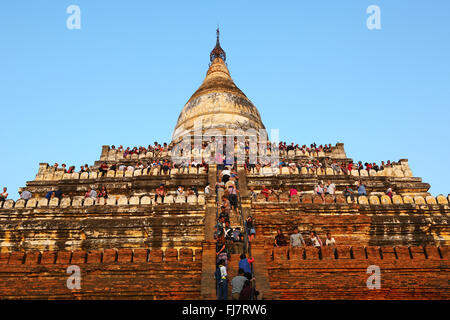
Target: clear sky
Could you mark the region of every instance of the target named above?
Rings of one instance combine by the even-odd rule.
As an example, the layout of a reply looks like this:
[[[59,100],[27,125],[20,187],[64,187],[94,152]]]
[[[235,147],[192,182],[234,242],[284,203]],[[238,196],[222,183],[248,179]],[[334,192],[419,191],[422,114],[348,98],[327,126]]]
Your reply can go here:
[[[414,175],[431,184],[431,194],[448,194],[450,175],[447,162],[450,157],[448,125],[450,101],[450,0],[409,0],[247,1],[151,1],[51,0],[31,1],[1,1],[0,8],[0,187],[8,186],[11,198],[17,199],[17,188],[34,179],[40,162],[74,165],[91,164],[99,158],[102,145],[140,146],[159,141],[169,141],[179,113],[186,102],[203,81],[209,62],[209,54],[215,43],[215,28],[220,24],[222,46],[227,54],[227,62],[234,81],[258,108],[267,129],[280,129],[280,139],[301,144],[343,142],[348,156],[356,160],[376,162],[407,158]],[[66,8],[73,3],[81,8],[81,30],[68,30]],[[381,10],[381,30],[369,30],[366,25],[368,5],[377,4]]]

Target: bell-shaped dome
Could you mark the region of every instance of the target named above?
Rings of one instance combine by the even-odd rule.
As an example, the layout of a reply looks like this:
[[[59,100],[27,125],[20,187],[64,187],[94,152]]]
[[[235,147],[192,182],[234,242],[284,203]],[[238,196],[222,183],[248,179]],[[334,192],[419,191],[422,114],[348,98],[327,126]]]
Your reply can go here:
[[[227,134],[236,134],[243,131],[246,132],[250,129],[254,129],[259,132],[260,129],[265,129],[257,109],[241,90],[236,86],[231,77],[225,61],[226,55],[224,51],[220,46],[218,29],[217,31],[217,43],[210,55],[211,62],[205,78],[201,86],[191,97],[184,107],[180,114],[172,138],[172,142],[177,143],[182,140],[185,135],[194,135],[194,123],[201,124],[202,134],[207,134],[213,130],[220,133],[224,136]]]

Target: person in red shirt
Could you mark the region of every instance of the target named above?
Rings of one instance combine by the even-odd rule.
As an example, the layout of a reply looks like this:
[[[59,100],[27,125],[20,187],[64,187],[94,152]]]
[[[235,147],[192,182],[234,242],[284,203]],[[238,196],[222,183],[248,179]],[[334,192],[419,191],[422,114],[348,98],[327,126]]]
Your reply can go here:
[[[353,163],[351,163],[353,162],[349,163],[347,169],[349,174],[351,174],[351,172],[353,169]]]
[[[99,168],[99,170],[102,174],[102,176],[103,178],[106,174],[108,170],[108,166],[105,162],[101,164]]]
[[[269,189],[268,190],[264,184],[262,187],[261,193],[267,200],[268,198],[271,193],[271,191]]]

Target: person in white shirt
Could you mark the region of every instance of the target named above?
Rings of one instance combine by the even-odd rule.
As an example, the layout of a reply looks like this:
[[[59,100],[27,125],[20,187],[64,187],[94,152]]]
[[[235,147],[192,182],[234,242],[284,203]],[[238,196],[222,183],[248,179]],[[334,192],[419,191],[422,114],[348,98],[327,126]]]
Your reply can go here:
[[[227,274],[227,270],[225,264],[226,263],[222,260],[219,261],[219,266],[220,274],[221,278],[218,283],[218,300],[227,300],[228,287]]]
[[[204,191],[205,195],[210,195],[212,190],[211,189],[210,184],[208,183],[205,188]]]
[[[317,235],[315,231],[312,231],[310,234],[310,239],[313,246],[313,247],[318,248],[320,248],[322,245],[322,243],[320,239]]]
[[[3,189],[3,193],[0,193],[0,201],[4,201],[8,198],[8,194],[7,189],[5,186]]]
[[[325,202],[325,196],[323,187],[322,183],[318,184],[317,184],[314,190],[314,193],[320,196],[321,197],[323,202]]]
[[[229,167],[225,167],[221,174],[222,174],[222,182],[226,183],[229,179],[231,177],[231,173],[229,169],[227,168]]]
[[[183,196],[184,194],[184,188],[180,185],[176,191],[177,196]]]
[[[328,232],[327,234],[326,243],[325,242],[326,246],[330,246],[334,247],[336,244],[336,242],[334,238],[330,236],[332,235]]]
[[[331,181],[328,181],[328,185],[327,188],[328,194],[333,195],[335,194],[336,187],[334,183],[331,183]]]
[[[20,195],[20,199],[26,200],[26,201],[32,198],[32,193],[30,191],[26,190],[25,190],[21,192]]]

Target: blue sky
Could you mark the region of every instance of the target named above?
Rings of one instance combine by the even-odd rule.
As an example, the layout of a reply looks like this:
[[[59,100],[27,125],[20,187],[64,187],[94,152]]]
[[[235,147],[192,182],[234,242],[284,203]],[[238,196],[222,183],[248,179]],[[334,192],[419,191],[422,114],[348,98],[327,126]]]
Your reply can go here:
[[[450,1],[363,0],[321,1],[145,1],[56,0],[33,1],[1,1],[0,8],[0,136],[2,141],[0,163],[0,187],[7,186],[13,199],[17,197],[17,188],[34,178],[40,162],[74,165],[91,164],[99,158],[102,145],[111,144],[129,146],[147,145],[156,141],[169,141],[179,113],[186,102],[203,80],[209,63],[209,54],[215,43],[215,28],[220,24],[222,46],[227,53],[227,62],[233,79],[259,109],[267,129],[279,128],[281,139],[302,144],[344,142],[347,155],[355,160],[372,161],[408,159],[414,175],[431,184],[431,194],[448,194],[450,175],[447,162],[450,157],[448,126],[450,95],[450,28],[448,21]],[[67,7],[72,3],[81,7],[81,30],[66,29]],[[381,8],[381,30],[368,30],[366,8],[373,3]]]

